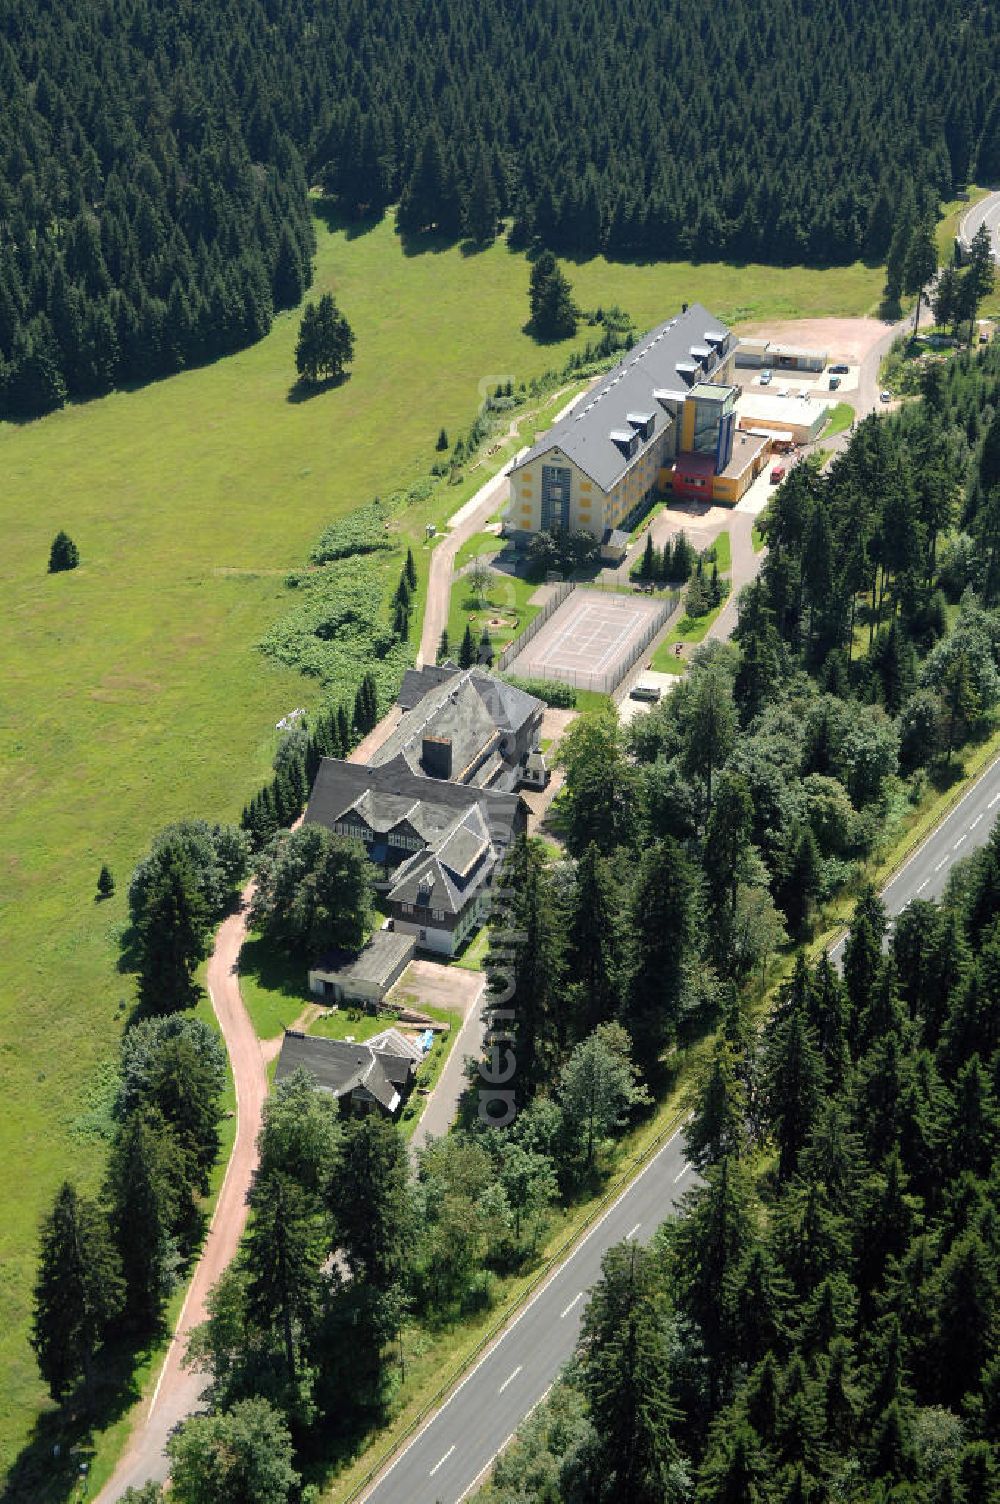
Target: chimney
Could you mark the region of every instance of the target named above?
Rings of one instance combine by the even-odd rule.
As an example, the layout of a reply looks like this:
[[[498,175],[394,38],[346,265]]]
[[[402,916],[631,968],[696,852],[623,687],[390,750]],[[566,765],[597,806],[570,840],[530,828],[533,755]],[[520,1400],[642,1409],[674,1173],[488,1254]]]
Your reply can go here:
[[[422,764],[427,777],[448,780],[452,774],[452,743],[450,738],[425,735],[422,741]]]

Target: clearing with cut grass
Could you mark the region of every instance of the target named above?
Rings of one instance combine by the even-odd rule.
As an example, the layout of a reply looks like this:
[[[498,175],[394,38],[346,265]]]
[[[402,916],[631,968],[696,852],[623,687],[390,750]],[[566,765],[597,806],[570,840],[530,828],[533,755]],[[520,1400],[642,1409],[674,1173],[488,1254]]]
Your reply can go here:
[[[0,1144],[5,1170],[0,1197],[0,1478],[29,1440],[35,1420],[49,1406],[27,1340],[39,1219],[64,1177],[91,1193],[99,1183],[106,1143],[85,1128],[86,1104],[115,1048],[133,988],[116,969],[129,872],[161,824],[189,815],[232,820],[268,775],[280,716],[318,700],[321,683],[256,650],[263,635],[296,604],[285,575],[306,566],[310,547],[327,524],[378,495],[408,488],[430,472],[441,426],[455,439],[500,380],[531,381],[600,333],[583,323],[574,342],[541,347],[526,335],[528,264],[502,244],[472,256],[455,247],[405,254],[388,219],[363,233],[320,226],[313,296],[332,288],[355,330],[357,353],[349,380],[303,401],[292,390],[298,313],[283,315],[260,344],[213,365],[59,412],[32,425],[0,427],[5,547],[0,564],[6,627],[0,646],[0,810],[5,836],[0,888],[6,936],[0,955],[0,1029],[6,1072]],[[644,329],[695,297],[725,320],[864,314],[878,301],[882,273],[862,265],[824,271],[682,264],[616,266],[595,258],[566,268],[582,308],[619,303]],[[423,543],[425,523],[442,524],[490,473],[485,466],[435,490],[395,518],[400,544],[415,542],[422,590],[430,546]],[[46,574],[50,543],[64,528],[81,549],[77,571]],[[372,578],[394,587],[402,551],[385,552]],[[94,886],[103,861],[118,880],[114,898],[96,903]],[[518,434],[499,444],[490,465],[530,440],[534,421],[527,417]]]

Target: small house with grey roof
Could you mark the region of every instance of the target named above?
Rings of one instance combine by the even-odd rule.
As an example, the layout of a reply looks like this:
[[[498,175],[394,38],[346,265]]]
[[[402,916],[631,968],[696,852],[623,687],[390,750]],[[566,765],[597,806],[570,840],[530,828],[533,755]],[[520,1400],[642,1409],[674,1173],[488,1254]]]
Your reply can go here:
[[[305,1071],[320,1089],[330,1092],[338,1101],[342,1114],[360,1116],[376,1111],[394,1119],[398,1117],[412,1088],[422,1055],[420,1048],[397,1030],[391,1028],[363,1043],[312,1036],[293,1030],[286,1030],[275,1070],[275,1082],[286,1079],[299,1070]]]
[[[505,533],[522,540],[539,531],[586,531],[608,544],[616,530],[627,530],[658,495],[672,488],[675,463],[682,453],[711,453],[711,475],[724,476],[733,466],[736,388],[731,386],[737,341],[734,335],[697,302],[645,335],[611,371],[535,444],[512,470]],[[752,458],[741,449],[737,461],[740,473],[733,486],[708,484],[704,498],[730,500],[729,490],[741,493],[743,470],[750,468]]]

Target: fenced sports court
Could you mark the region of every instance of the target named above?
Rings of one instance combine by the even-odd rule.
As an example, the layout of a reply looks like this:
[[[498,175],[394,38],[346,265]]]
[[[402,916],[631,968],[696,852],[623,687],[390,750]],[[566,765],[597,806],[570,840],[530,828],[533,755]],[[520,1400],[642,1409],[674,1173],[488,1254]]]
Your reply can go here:
[[[667,621],[674,603],[641,596],[576,589],[571,592],[506,667],[511,674],[524,679],[557,680],[579,688],[610,694]]]

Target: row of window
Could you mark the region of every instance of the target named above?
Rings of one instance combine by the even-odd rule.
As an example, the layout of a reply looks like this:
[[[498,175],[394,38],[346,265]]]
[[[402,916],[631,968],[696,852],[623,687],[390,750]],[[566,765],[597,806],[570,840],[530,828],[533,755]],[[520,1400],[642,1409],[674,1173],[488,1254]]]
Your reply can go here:
[[[438,909],[429,910],[432,920],[439,921],[444,921],[445,917],[445,911]],[[402,903],[401,907],[404,915],[413,915],[417,910],[414,905],[407,903]]]
[[[374,834],[370,828],[353,822],[338,820],[333,823],[333,831],[338,834],[355,837],[368,844],[374,840]],[[425,844],[420,838],[389,831],[386,837],[387,843],[399,849],[414,852],[423,851]]]

